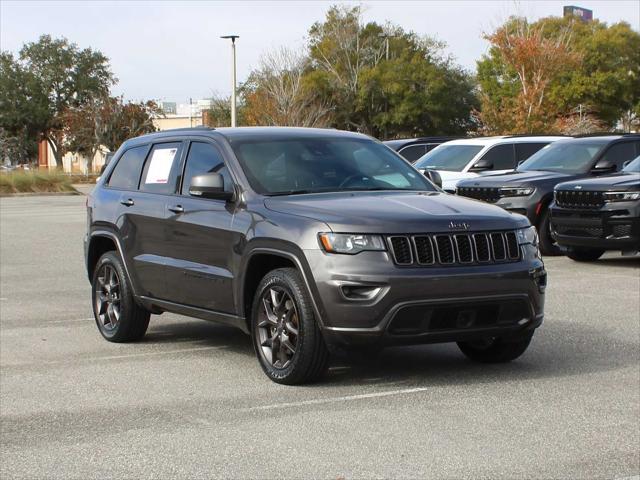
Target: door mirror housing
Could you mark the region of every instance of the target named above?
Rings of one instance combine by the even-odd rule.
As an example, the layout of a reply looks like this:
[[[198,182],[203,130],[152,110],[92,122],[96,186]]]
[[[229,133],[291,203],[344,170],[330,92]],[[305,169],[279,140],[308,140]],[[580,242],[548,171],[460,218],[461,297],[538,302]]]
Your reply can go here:
[[[233,192],[225,191],[224,184],[224,177],[218,173],[209,173],[192,177],[189,189],[189,195],[203,198],[227,200],[228,201],[233,199]]]
[[[594,166],[591,170],[591,174],[600,174],[612,172],[616,170],[616,165],[612,161],[604,159],[600,159]]]
[[[439,173],[435,170],[425,169],[423,173],[426,178],[427,178],[438,187],[442,189],[442,179]]]
[[[491,161],[485,159],[481,159],[475,163],[469,170],[471,172],[478,172],[483,171],[492,170],[494,165]]]

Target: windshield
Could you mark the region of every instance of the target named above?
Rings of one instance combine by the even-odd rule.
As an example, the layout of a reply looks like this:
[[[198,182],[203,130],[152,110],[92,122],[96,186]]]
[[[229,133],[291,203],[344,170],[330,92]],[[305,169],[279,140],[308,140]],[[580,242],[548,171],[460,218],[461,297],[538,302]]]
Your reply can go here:
[[[626,166],[623,170],[624,172],[633,173],[640,173],[640,156],[638,156]]]
[[[594,159],[598,153],[608,142],[604,139],[601,143],[592,141],[582,143],[574,141],[562,141],[553,143],[543,148],[520,165],[517,169],[519,171],[552,171],[564,173],[586,173],[591,167]]]
[[[462,171],[467,164],[482,150],[483,145],[449,145],[443,144],[432,150],[420,158],[415,164],[416,168],[426,169],[426,168],[439,170],[452,171]]]
[[[259,193],[266,195],[278,195],[341,191],[406,190],[436,191],[431,183],[387,147],[371,140],[347,138],[321,138],[315,137],[268,140],[258,139],[241,140],[232,142],[232,147],[253,189]]]

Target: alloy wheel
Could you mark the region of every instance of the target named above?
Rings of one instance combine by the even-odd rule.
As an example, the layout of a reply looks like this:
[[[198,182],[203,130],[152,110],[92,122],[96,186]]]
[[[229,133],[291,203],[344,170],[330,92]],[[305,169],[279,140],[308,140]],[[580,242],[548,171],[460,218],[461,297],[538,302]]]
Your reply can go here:
[[[258,314],[258,339],[262,355],[274,368],[283,369],[289,366],[296,352],[299,335],[299,318],[295,303],[287,291],[279,287],[270,287],[262,294],[260,310]]]
[[[116,328],[119,322],[121,313],[121,295],[120,280],[117,272],[113,266],[109,264],[105,264],[101,266],[96,278],[97,278],[95,294],[95,309],[97,317],[103,329],[110,332]]]

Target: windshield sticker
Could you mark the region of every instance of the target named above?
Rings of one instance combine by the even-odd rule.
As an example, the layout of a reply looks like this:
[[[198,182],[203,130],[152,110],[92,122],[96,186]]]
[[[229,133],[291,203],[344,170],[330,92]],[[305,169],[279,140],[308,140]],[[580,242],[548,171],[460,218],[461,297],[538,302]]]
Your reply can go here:
[[[177,152],[177,148],[159,149],[154,150],[147,173],[145,181],[145,184],[166,184],[168,181],[173,162]]]

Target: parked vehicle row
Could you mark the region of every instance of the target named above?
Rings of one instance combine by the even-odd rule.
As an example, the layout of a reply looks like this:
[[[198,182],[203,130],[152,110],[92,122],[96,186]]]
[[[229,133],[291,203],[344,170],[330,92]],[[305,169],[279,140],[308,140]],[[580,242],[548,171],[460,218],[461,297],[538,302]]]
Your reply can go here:
[[[539,230],[541,252],[547,255],[557,255],[563,253],[561,236],[552,235],[550,216],[555,186],[564,182],[592,178],[620,171],[630,161],[640,154],[640,135],[610,135],[563,139],[549,145],[535,154],[511,172],[457,182],[456,194],[495,204],[509,211],[525,215]],[[613,234],[605,230],[594,230],[593,233],[603,238]],[[592,225],[603,222],[601,220],[591,220]]]
[[[435,148],[418,160],[414,165],[421,170],[436,170],[442,179],[442,188],[449,193],[454,193],[458,181],[491,174],[513,171],[518,164],[526,160],[541,149],[553,142],[566,137],[550,136],[502,136],[455,140],[447,142]]]

